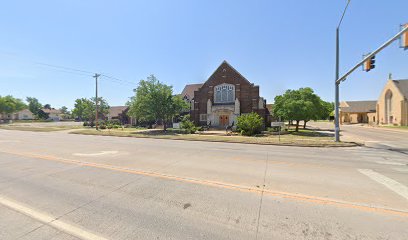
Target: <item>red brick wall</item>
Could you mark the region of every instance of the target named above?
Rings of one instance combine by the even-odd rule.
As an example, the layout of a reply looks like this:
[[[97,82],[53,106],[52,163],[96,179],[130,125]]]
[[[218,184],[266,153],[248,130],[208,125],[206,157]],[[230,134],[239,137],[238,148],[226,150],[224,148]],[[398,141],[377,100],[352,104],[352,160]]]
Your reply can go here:
[[[235,98],[238,98],[240,102],[241,113],[245,113],[256,112],[260,114],[266,120],[266,113],[265,109],[258,109],[259,99],[259,86],[255,86],[247,80],[227,63],[223,62],[219,68],[215,71],[199,90],[194,92],[195,109],[192,113],[192,118],[197,125],[201,124],[200,123],[199,118],[200,114],[207,114],[207,102],[209,98],[214,103],[214,87],[224,83],[231,84],[235,85]]]

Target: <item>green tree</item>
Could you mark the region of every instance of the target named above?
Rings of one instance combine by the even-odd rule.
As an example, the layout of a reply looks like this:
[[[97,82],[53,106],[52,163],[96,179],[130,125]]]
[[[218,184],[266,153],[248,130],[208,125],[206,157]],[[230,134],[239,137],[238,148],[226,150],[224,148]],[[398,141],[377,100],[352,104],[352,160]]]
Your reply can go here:
[[[131,97],[129,104],[129,115],[143,121],[162,121],[165,131],[167,128],[167,123],[184,108],[188,108],[188,104],[178,96],[173,96],[173,92],[172,87],[162,83],[153,75],[151,75],[145,80],[140,80],[138,87],[134,90],[135,96]]]
[[[20,99],[12,97],[14,96],[9,95],[2,97],[1,95],[0,98],[0,113],[3,114],[11,114],[22,110],[26,108],[28,108],[27,107],[23,101]]]
[[[319,96],[316,95],[311,88],[301,88],[297,90],[288,90],[282,95],[275,97],[274,112],[275,115],[289,121],[296,121],[296,132],[299,128],[299,122],[303,120],[304,124],[303,128],[305,128],[308,121],[313,120],[317,120],[323,115],[324,111],[324,106],[322,105],[322,101]]]
[[[104,98],[100,97],[98,97],[98,118],[101,119],[105,117],[109,112],[110,107],[106,100]],[[92,99],[91,97],[92,107],[92,113],[93,115],[89,118],[93,120],[95,119],[96,112],[95,97],[93,97]]]
[[[44,110],[40,109],[37,114],[37,116],[40,120],[41,119],[45,120],[49,118],[49,113],[44,112]]]
[[[27,97],[26,100],[28,103],[28,108],[37,118],[39,114],[39,112],[42,108],[43,107],[41,103],[39,103],[38,99],[37,99],[33,97]]]
[[[69,114],[68,108],[66,106],[62,106],[60,109],[61,113],[64,114]]]
[[[50,104],[46,104],[42,107],[45,109],[51,109],[51,105]]]
[[[76,99],[75,102],[74,109],[72,110],[72,114],[74,118],[77,118],[81,120],[92,121],[96,120],[95,119],[96,111],[95,98],[88,99],[84,98],[79,98],[81,99]],[[102,118],[109,112],[109,108],[110,108],[106,100],[99,96],[98,101],[98,113],[99,113],[98,117]]]
[[[321,100],[322,108],[321,114],[320,115],[320,119],[325,120],[325,119],[329,119],[334,110],[334,103],[332,102],[328,102]]]
[[[67,107],[66,106],[62,106],[59,110],[61,111],[62,115],[63,118],[65,119],[69,119],[71,117],[71,113],[69,112]]]
[[[90,116],[92,113],[92,101],[88,99],[84,98],[79,98],[81,99],[76,99],[75,102],[74,108],[72,111],[72,115],[82,121],[83,120],[84,120],[88,121]]]

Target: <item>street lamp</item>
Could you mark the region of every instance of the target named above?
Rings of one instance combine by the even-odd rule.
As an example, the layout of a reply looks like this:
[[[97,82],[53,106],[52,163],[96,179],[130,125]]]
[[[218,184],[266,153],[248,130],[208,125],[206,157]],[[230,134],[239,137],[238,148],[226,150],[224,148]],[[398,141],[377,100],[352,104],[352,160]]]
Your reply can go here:
[[[339,84],[337,81],[339,77],[339,29],[348,7],[350,3],[350,0],[348,0],[347,4],[343,12],[342,16],[336,29],[336,60],[335,81],[335,120],[334,118],[335,126],[335,141],[338,142],[340,141],[340,134],[339,117],[340,119],[339,112]]]

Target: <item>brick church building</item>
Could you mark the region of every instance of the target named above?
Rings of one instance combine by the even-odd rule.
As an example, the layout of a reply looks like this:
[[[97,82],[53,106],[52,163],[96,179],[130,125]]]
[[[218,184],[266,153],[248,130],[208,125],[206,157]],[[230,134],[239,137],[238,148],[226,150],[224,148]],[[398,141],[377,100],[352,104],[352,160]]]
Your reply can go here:
[[[206,125],[211,124],[212,127],[223,127],[237,123],[237,117],[243,114],[254,112],[258,113],[264,120],[266,126],[270,115],[266,106],[266,102],[263,98],[259,96],[259,87],[250,82],[228,63],[224,61],[209,78],[204,84],[195,84],[187,85],[184,89],[181,96],[190,103],[190,111],[191,119],[198,125]]]

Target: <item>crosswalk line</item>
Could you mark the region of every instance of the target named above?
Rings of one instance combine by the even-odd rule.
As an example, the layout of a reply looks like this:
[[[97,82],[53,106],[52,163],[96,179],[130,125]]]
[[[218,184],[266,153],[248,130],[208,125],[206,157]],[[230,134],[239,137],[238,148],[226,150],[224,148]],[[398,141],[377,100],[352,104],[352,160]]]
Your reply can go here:
[[[389,189],[403,197],[407,200],[408,200],[408,187],[394,180],[374,171],[370,169],[358,169],[359,172],[365,175],[375,181],[385,186]]]

